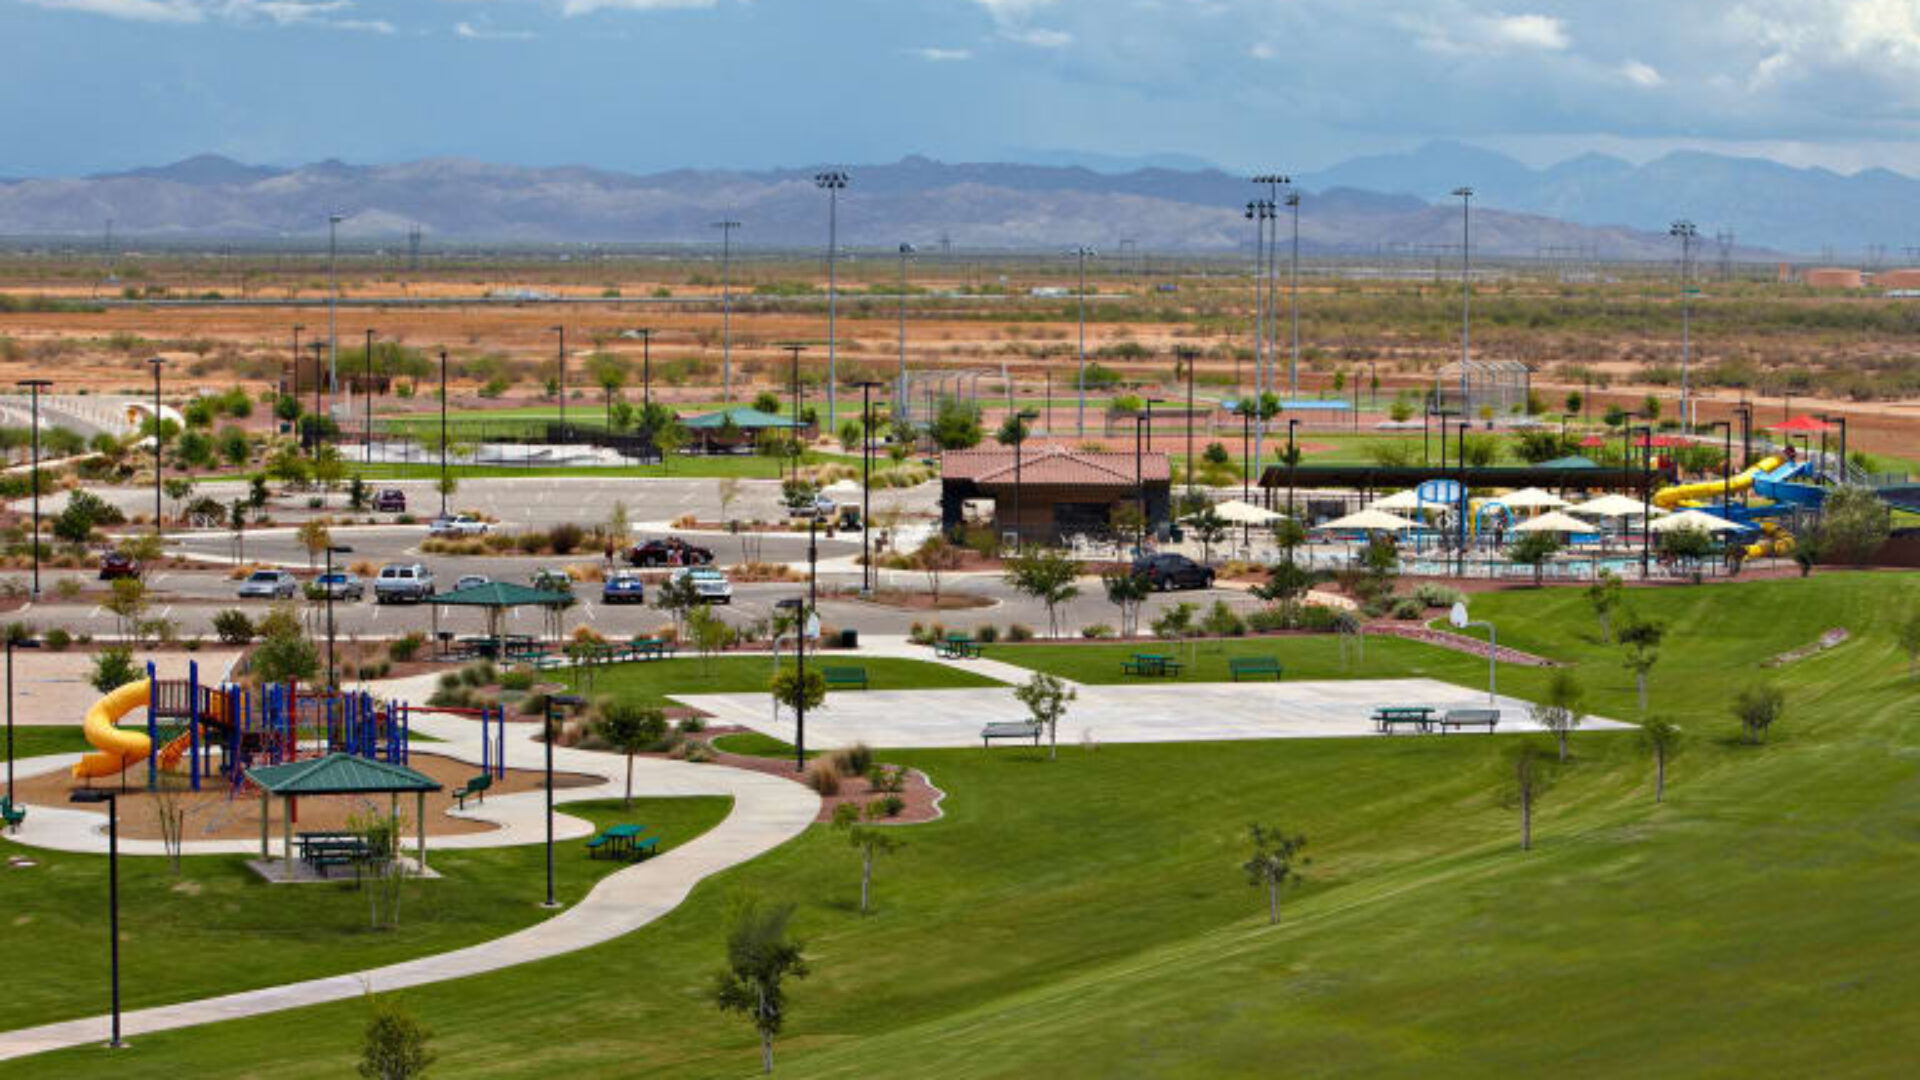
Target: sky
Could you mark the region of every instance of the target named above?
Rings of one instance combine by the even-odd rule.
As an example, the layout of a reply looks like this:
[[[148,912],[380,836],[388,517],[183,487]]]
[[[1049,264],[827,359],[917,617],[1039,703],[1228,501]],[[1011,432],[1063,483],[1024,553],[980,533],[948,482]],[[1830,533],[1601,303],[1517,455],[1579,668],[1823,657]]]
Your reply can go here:
[[[919,0],[0,0],[0,176],[72,175],[168,162],[204,151],[275,166],[327,159],[379,163],[449,156],[523,165],[579,164],[624,170],[874,163],[917,153],[948,161],[1043,160],[1076,153],[1114,161],[1173,154],[1243,171],[1314,171],[1350,157],[1452,138],[1506,151],[1537,166],[1592,150],[1642,161],[1679,146],[1748,154],[1849,172],[1876,165],[1920,173],[1920,0]]]

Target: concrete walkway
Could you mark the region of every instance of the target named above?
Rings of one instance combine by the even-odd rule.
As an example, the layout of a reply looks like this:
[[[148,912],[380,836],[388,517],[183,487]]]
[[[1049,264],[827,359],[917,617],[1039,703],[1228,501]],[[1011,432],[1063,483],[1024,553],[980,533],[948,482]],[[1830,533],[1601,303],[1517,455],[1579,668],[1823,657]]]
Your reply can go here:
[[[819,796],[788,779],[725,767],[645,758],[635,760],[635,791],[648,796],[726,795],[735,799],[732,811],[724,821],[694,842],[603,878],[577,906],[520,932],[455,951],[353,973],[125,1013],[122,1030],[129,1036],[252,1016],[470,976],[556,956],[612,940],[641,928],[676,908],[701,879],[762,855],[804,831],[819,813]],[[463,815],[501,824],[502,831],[431,840],[429,849],[543,841],[543,794],[536,791],[495,798]],[[96,1017],[0,1033],[0,1060],[104,1041],[110,1020]],[[104,826],[96,814],[84,822],[62,822],[80,812],[35,806],[20,840],[68,850],[105,851]],[[623,758],[556,747],[555,769],[609,777],[603,785],[556,791],[555,798],[573,801],[618,797],[624,788],[611,777],[624,772]],[[454,719],[421,717],[415,727],[445,741],[432,745],[433,752],[479,762],[478,725]],[[508,767],[536,769],[543,766],[535,725],[517,725],[509,734]],[[226,850],[257,851],[257,842],[187,844],[189,854]],[[591,827],[578,818],[557,817],[556,836],[583,836]],[[391,696],[413,680],[398,680],[380,689]],[[123,841],[122,852],[135,853],[138,842]],[[154,850],[140,854],[161,854],[159,842],[146,842]]]

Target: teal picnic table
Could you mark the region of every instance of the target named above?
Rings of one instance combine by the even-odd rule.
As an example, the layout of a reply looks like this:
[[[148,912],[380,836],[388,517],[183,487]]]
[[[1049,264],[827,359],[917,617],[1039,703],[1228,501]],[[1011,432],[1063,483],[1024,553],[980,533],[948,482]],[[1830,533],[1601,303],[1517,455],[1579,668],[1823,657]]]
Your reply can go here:
[[[935,644],[936,656],[953,659],[976,658],[981,655],[981,647],[978,642],[967,636],[956,634],[950,634]]]
[[[625,859],[637,859],[643,854],[654,854],[657,850],[658,838],[645,836],[646,830],[644,826],[623,823],[612,826],[590,839],[587,845],[590,857],[596,857],[604,849],[611,857]]]
[[[1433,714],[1438,710],[1428,706],[1394,706],[1374,708],[1372,718],[1378,732],[1390,734],[1399,725],[1409,725],[1423,733],[1429,731],[1433,723]]]
[[[1123,673],[1149,677],[1166,677],[1178,675],[1182,669],[1182,663],[1170,655],[1145,653],[1136,653],[1121,662]]]

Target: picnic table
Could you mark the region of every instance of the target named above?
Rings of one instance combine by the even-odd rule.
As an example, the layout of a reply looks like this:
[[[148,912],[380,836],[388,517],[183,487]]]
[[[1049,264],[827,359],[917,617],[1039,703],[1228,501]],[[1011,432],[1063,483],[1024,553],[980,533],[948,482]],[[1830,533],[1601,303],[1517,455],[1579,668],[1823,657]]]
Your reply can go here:
[[[1393,706],[1375,708],[1371,717],[1377,730],[1383,733],[1390,733],[1400,725],[1410,725],[1422,733],[1431,730],[1435,708],[1428,706]]]
[[[364,838],[355,833],[335,831],[300,832],[296,837],[300,859],[309,864],[324,878],[330,866],[357,864],[372,855],[373,849]]]
[[[588,840],[587,845],[589,857],[598,857],[604,850],[610,857],[634,860],[657,852],[658,838],[645,835],[647,829],[643,826],[623,823],[611,826]]]
[[[972,638],[958,634],[950,634],[934,644],[936,656],[953,659],[978,658],[981,654],[981,645]]]
[[[1166,677],[1178,675],[1182,669],[1182,663],[1170,655],[1145,653],[1135,653],[1128,659],[1123,660],[1121,665],[1123,673],[1150,677]]]

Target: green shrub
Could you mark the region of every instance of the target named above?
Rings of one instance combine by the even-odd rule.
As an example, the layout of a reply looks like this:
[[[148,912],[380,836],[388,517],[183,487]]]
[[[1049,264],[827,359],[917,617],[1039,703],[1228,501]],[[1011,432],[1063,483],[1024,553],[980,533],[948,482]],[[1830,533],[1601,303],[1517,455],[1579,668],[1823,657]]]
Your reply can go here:
[[[999,631],[995,625],[988,623],[976,627],[974,636],[980,643],[989,644],[996,642],[999,637]]]
[[[906,806],[905,800],[898,795],[889,794],[869,804],[866,816],[871,819],[879,817],[894,818],[899,816]]]
[[[857,742],[851,746],[839,750],[832,754],[830,759],[842,774],[848,776],[866,776],[874,766],[872,749],[863,742]]]
[[[222,643],[232,645],[243,645],[252,641],[256,634],[256,629],[250,615],[239,609],[225,609],[213,615],[212,624],[217,637]]]
[[[703,717],[690,715],[681,719],[676,726],[678,731],[684,734],[697,734],[706,730],[706,723]]]
[[[864,772],[870,789],[877,792],[900,792],[904,789],[909,773],[905,766],[895,766],[891,767],[875,763]]]
[[[1114,629],[1109,625],[1102,623],[1093,623],[1082,627],[1081,633],[1084,638],[1091,639],[1097,639],[1110,638],[1114,636]]]
[[[425,642],[425,637],[414,631],[388,644],[388,655],[393,661],[404,663],[413,659]]]
[[[1290,625],[1286,614],[1282,609],[1275,607],[1265,607],[1249,613],[1245,618],[1249,630],[1255,633],[1266,633],[1288,629]]]
[[[1394,604],[1392,614],[1395,619],[1409,621],[1422,619],[1426,612],[1426,606],[1414,598],[1408,597],[1401,599]]]
[[[1034,633],[1032,629],[1023,624],[1013,623],[1008,626],[1006,633],[1006,639],[1010,642],[1025,642],[1033,639]]]
[[[1221,637],[1236,637],[1244,635],[1246,631],[1246,622],[1222,600],[1216,600],[1201,621],[1201,630],[1206,636]]]
[[[54,651],[63,651],[69,647],[72,641],[72,636],[65,628],[55,627],[48,632],[45,638],[46,647]]]
[[[1449,607],[1463,599],[1463,595],[1457,590],[1441,584],[1428,582],[1417,585],[1411,595],[1413,600],[1428,608]]]
[[[535,680],[534,672],[526,668],[515,668],[504,672],[500,676],[499,684],[502,690],[525,692],[531,689]]]

